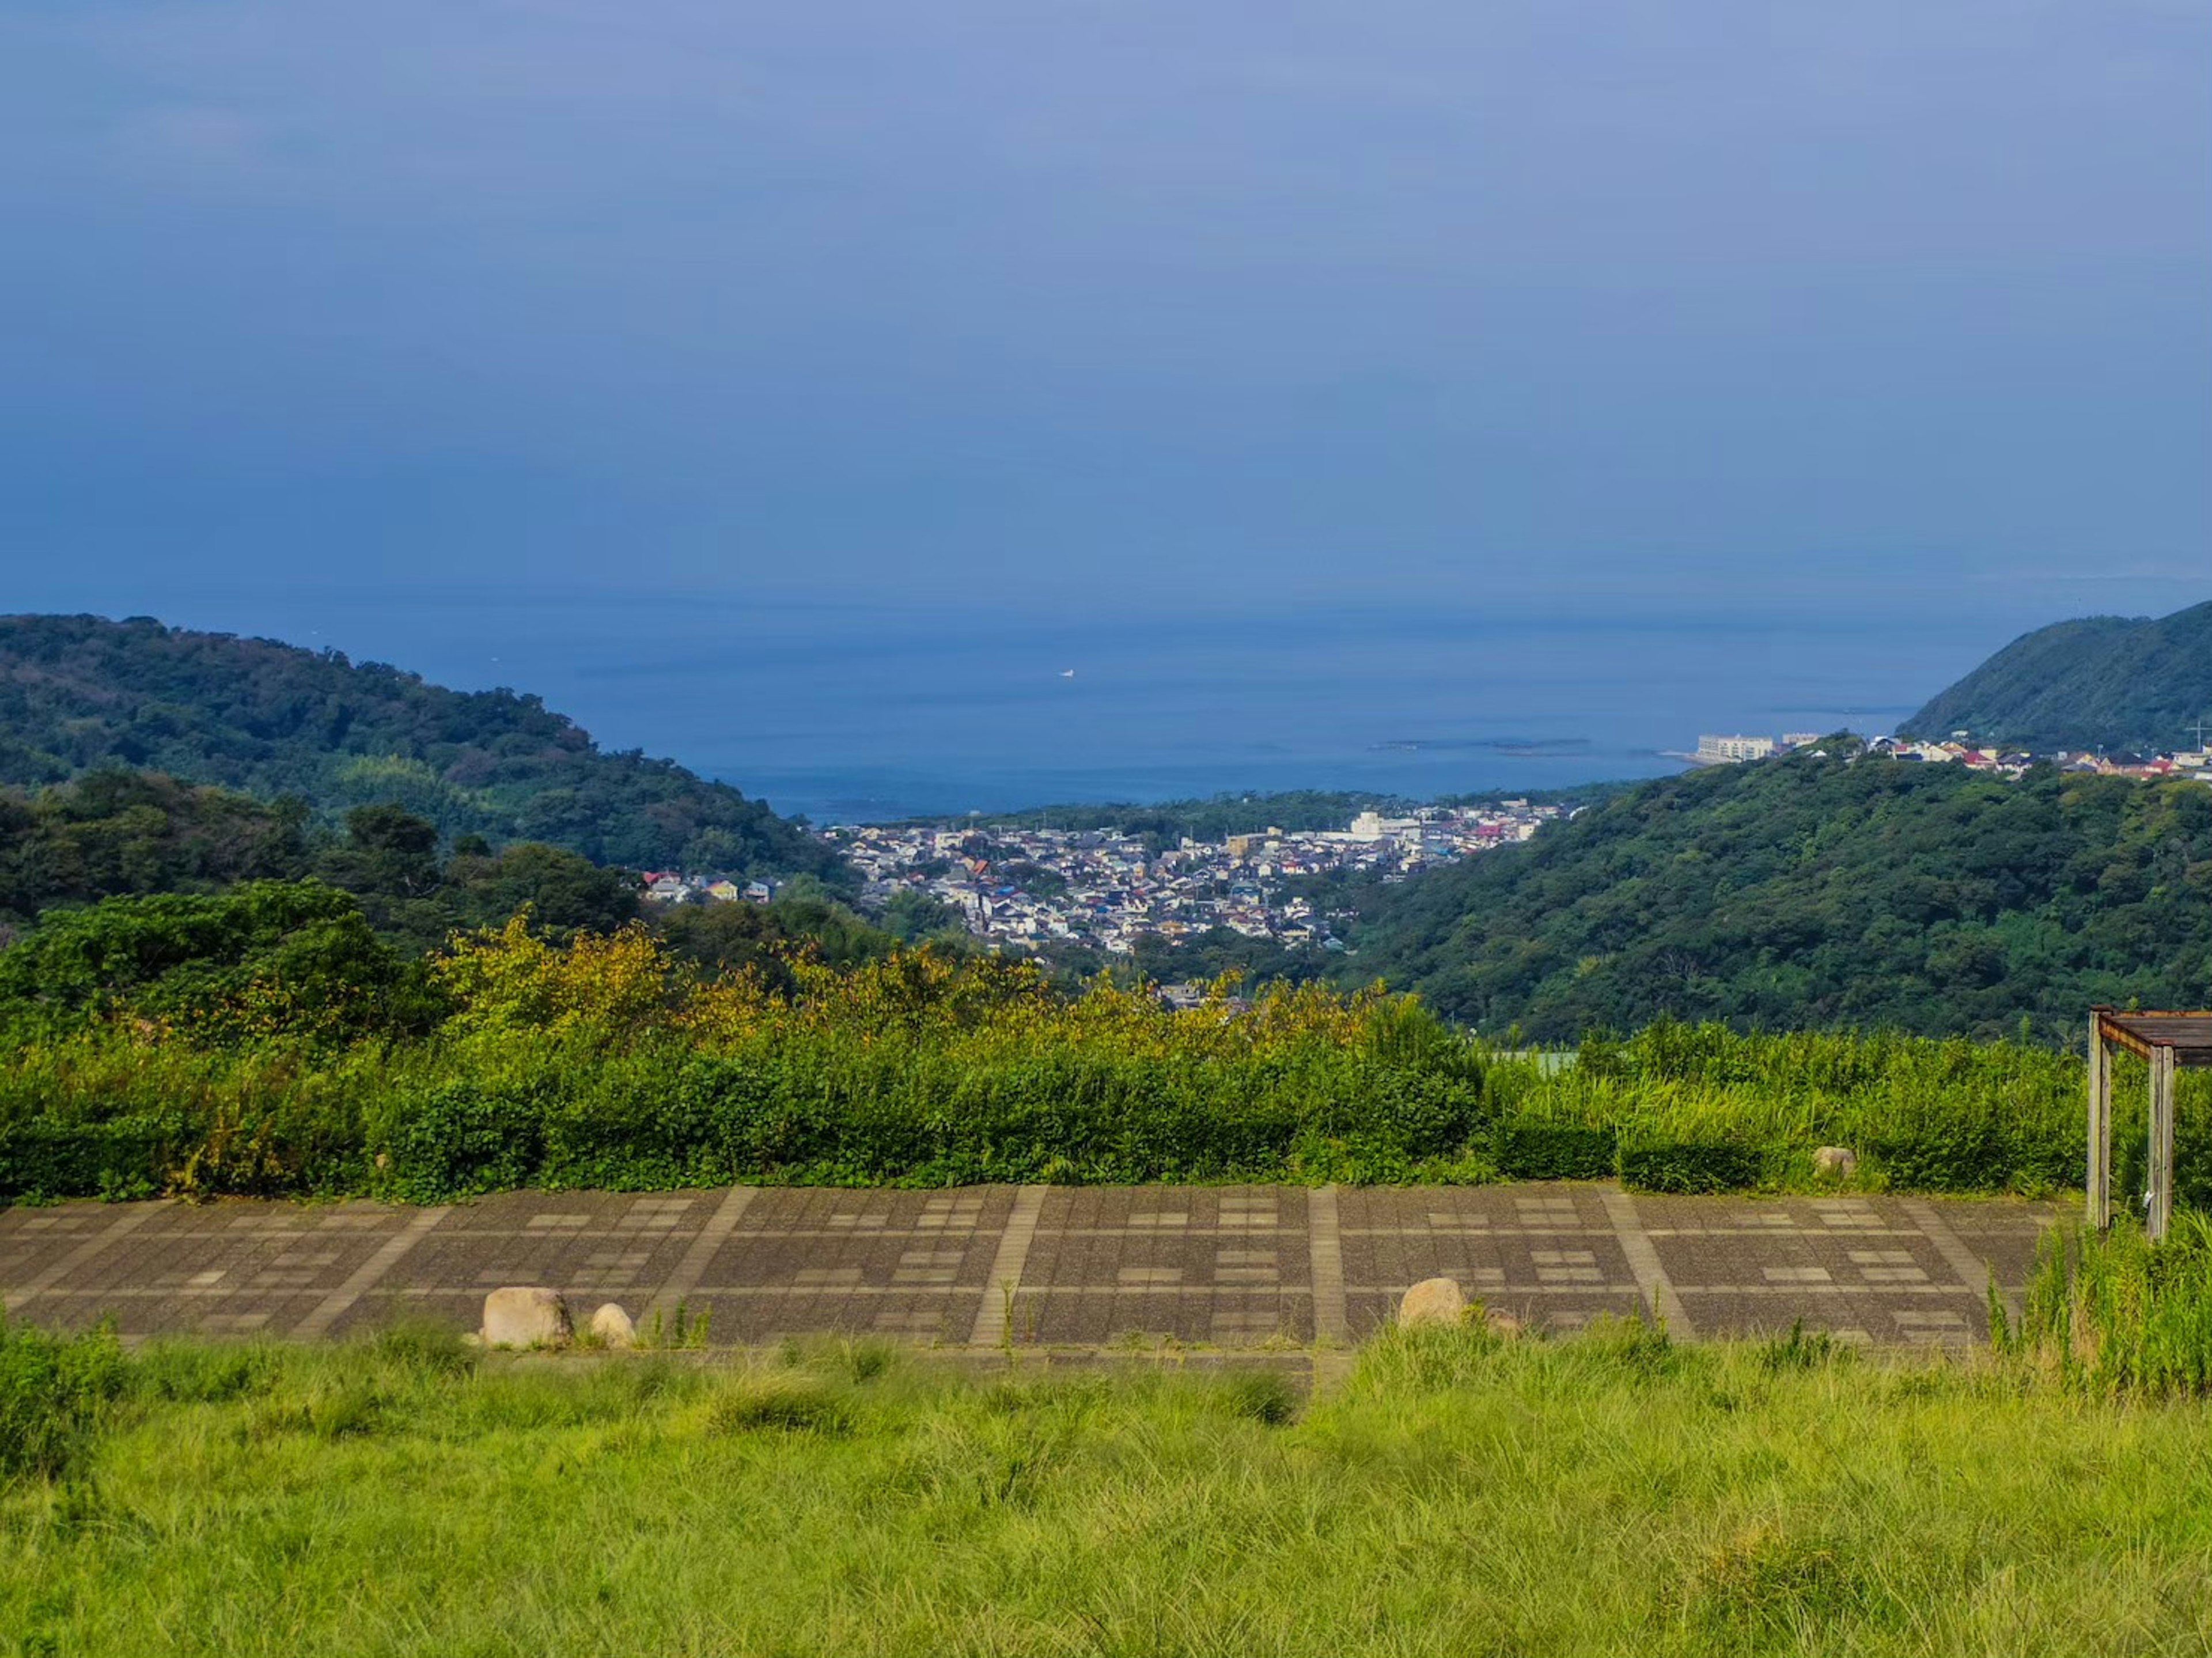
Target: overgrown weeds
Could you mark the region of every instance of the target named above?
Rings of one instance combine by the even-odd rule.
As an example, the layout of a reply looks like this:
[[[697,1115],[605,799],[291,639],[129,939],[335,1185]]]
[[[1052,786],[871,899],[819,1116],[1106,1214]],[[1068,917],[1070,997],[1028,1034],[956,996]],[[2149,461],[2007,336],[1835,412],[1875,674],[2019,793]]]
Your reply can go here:
[[[0,1485],[21,1478],[55,1479],[77,1472],[90,1442],[125,1383],[128,1368],[112,1330],[103,1327],[72,1337],[53,1335],[9,1321],[0,1308]]]
[[[799,1432],[836,1437],[852,1433],[857,1418],[852,1400],[836,1387],[817,1379],[772,1376],[746,1376],[738,1379],[713,1397],[707,1418],[712,1430],[726,1434],[764,1431]]]
[[[2045,1235],[2016,1327],[1992,1294],[1992,1327],[1997,1346],[2022,1363],[2099,1392],[2193,1397],[2212,1393],[2212,1218],[2185,1212],[2177,1215],[2166,1239],[2154,1247],[2131,1218],[2122,1217],[2106,1235],[2065,1229]]]

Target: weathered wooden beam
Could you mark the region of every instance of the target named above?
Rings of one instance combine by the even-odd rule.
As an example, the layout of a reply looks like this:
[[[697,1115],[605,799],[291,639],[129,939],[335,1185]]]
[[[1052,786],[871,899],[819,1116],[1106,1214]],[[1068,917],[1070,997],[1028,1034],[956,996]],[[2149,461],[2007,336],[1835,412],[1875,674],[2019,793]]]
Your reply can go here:
[[[2109,1227],[2111,1218],[2112,1114],[2112,1061],[2100,1013],[2093,1013],[2088,1042],[2086,1207],[2086,1223],[2091,1229],[2101,1231]]]
[[[2146,1224],[2147,1235],[2154,1243],[2163,1238],[2170,1224],[2173,1199],[2174,1108],[2176,1063],[2172,1048],[2162,1046],[2153,1050],[2150,1059],[2150,1187]]]
[[[2155,1048],[2166,1047],[2173,1049],[2177,1068],[2212,1068],[2212,1011],[2119,1011],[2101,1005],[2092,1011],[2108,1042],[2148,1061]]]

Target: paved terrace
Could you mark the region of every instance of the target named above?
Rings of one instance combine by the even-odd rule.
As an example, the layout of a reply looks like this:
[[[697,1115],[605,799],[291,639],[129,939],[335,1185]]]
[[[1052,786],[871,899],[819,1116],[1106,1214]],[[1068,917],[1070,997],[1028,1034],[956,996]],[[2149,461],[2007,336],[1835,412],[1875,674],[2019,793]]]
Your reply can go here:
[[[191,1333],[313,1339],[375,1327],[405,1311],[473,1328],[486,1291],[507,1284],[559,1288],[584,1317],[602,1299],[620,1302],[642,1323],[655,1309],[710,1314],[713,1341],[742,1345],[818,1333],[875,1333],[948,1348],[1108,1349],[1167,1342],[1235,1351],[1355,1341],[1388,1321],[1403,1290],[1431,1275],[1455,1278],[1471,1296],[1559,1331],[1606,1313],[1662,1316],[1678,1338],[1775,1332],[1795,1321],[1875,1345],[1966,1345],[1983,1339],[1990,1273],[2016,1303],[2052,1205],[1875,1196],[1686,1198],[1632,1194],[1606,1185],[1541,1184],[1463,1188],[988,1187],[935,1191],[755,1188],[649,1193],[517,1193],[437,1208],[256,1202],[98,1204],[0,1210],[0,1301],[15,1318],[65,1327],[111,1315],[126,1337]]]

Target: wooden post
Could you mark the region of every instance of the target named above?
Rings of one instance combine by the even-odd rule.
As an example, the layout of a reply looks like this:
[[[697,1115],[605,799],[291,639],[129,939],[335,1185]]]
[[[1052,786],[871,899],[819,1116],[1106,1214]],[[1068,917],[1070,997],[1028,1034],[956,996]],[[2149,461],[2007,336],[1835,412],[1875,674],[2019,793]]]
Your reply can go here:
[[[2172,1045],[2161,1045],[2150,1049],[2150,1183],[2146,1228],[2148,1238],[2155,1243],[2165,1236],[2171,1218],[2173,1193],[2174,1113],[2176,1055]]]
[[[2086,1187],[2087,1225],[2099,1232],[2109,1229],[2111,1219],[2112,1114],[2112,1060],[2104,1028],[2101,1009],[2092,1012],[2087,1053],[2087,1159]]]

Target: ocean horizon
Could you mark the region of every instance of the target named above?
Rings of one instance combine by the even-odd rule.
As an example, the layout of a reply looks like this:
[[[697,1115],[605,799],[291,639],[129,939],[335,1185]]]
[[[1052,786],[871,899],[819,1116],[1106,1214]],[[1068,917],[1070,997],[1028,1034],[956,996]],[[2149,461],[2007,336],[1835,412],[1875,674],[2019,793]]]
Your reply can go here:
[[[606,747],[669,758],[818,823],[1305,789],[1370,792],[1414,799],[1553,788],[1668,774],[1705,732],[1886,731],[2020,630],[2013,618],[1957,609],[1902,615],[1877,609],[1690,613],[1625,604],[1540,613],[1418,605],[1358,609],[1310,604],[1251,613],[1035,614],[982,604],[933,608],[627,594],[444,594],[434,607],[401,592],[228,607],[210,600],[163,610],[170,623],[268,635],[396,665],[462,689],[514,687],[574,718]]]

